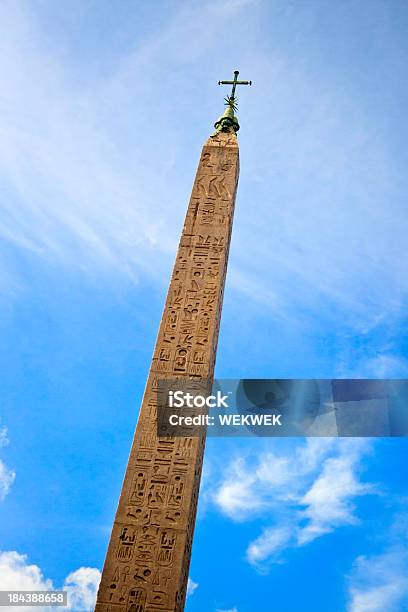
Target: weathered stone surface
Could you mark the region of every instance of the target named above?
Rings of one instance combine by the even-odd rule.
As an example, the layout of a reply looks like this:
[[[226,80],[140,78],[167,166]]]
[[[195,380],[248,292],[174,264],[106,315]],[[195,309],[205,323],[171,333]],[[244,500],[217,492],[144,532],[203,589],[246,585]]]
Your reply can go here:
[[[158,438],[156,433],[157,379],[178,379],[212,380],[213,375],[239,168],[238,147],[235,134],[221,132],[209,139],[203,148],[187,212],[152,361],[105,562],[95,610],[101,612],[181,612],[184,607],[204,448],[206,438]]]

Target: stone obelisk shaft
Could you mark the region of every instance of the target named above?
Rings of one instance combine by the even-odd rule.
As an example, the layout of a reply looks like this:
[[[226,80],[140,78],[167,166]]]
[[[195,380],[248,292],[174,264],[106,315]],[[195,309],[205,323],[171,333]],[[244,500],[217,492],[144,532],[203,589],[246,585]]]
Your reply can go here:
[[[212,136],[203,147],[174,267],[151,366],[105,562],[95,610],[101,612],[181,612],[184,607],[205,441],[205,437],[158,437],[156,428],[157,410],[157,381],[161,378],[206,380],[213,377],[225,279],[239,169],[239,156],[236,135],[232,129]]]

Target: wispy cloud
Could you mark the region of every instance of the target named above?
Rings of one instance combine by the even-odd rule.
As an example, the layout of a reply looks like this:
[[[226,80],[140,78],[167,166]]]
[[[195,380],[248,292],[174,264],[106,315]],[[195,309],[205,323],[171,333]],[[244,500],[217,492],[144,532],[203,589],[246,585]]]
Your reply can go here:
[[[355,500],[360,496],[377,492],[375,485],[359,480],[363,456],[370,451],[371,444],[368,440],[354,439],[347,440],[327,438],[323,439],[310,439],[285,454],[264,453],[249,461],[243,458],[235,459],[226,470],[224,478],[213,493],[213,501],[222,513],[237,521],[252,520],[260,516],[267,517],[273,512],[277,522],[263,531],[247,548],[247,560],[261,570],[267,569],[269,563],[281,562],[283,553],[287,548],[303,546],[339,527],[358,524]]]
[[[65,263],[90,273],[108,267],[137,278],[139,272],[148,268],[152,274],[157,266],[150,266],[150,253],[160,253],[172,258],[188,193],[180,194],[176,171],[169,185],[168,174],[175,162],[180,130],[171,126],[169,118],[173,111],[165,101],[168,88],[173,92],[173,105],[184,99],[179,84],[187,88],[182,73],[168,81],[162,76],[166,66],[186,63],[185,47],[189,49],[188,61],[205,54],[223,23],[235,19],[255,1],[251,0],[231,0],[227,2],[206,2],[180,6],[158,31],[117,53],[108,71],[83,78],[83,69],[80,57],[72,56],[44,30],[40,12],[36,14],[28,3],[1,3],[0,16],[4,29],[0,62],[0,74],[8,85],[0,102],[0,132],[2,143],[0,150],[1,211],[0,235],[4,241],[47,261]],[[212,28],[202,28],[202,22],[214,24]],[[157,88],[164,93],[161,98],[156,95]]]
[[[355,560],[351,576],[349,578],[349,595],[348,612],[403,612],[408,606],[408,514],[397,515],[394,527],[384,533],[384,538],[387,542],[385,548],[380,554],[368,555],[361,555]]]
[[[187,597],[191,596],[197,588],[199,585],[199,584],[195,582],[189,577],[188,576],[187,591]]]
[[[280,558],[280,553],[288,547],[292,541],[293,535],[292,526],[288,525],[288,526],[269,528],[265,529],[248,547],[247,552],[247,558],[251,564],[260,566],[267,559],[273,558],[275,562],[279,562]]]
[[[1,127],[0,176],[2,181],[0,233],[4,240],[49,261],[63,261],[92,273],[107,265],[135,277],[147,267],[153,275],[152,255],[162,254],[166,267],[171,262],[188,196],[199,149],[208,128],[197,128],[197,122],[209,117],[208,132],[217,107],[214,90],[202,89],[202,78],[216,81],[213,58],[222,58],[220,70],[238,60],[256,84],[246,105],[242,145],[245,149],[232,254],[231,287],[268,306],[272,317],[293,317],[295,311],[314,312],[325,302],[326,317],[332,316],[328,301],[348,310],[350,321],[362,328],[380,316],[387,317],[396,299],[406,300],[408,288],[404,273],[407,224],[397,156],[393,157],[384,135],[379,135],[376,112],[368,113],[352,88],[339,87],[324,65],[315,76],[312,56],[295,63],[286,47],[265,50],[258,44],[259,24],[265,16],[266,4],[255,0],[231,0],[184,3],[143,37],[126,32],[135,43],[113,48],[103,72],[84,73],[83,59],[71,52],[69,36],[64,36],[65,45],[48,33],[39,13],[35,13],[28,3],[3,2],[0,9],[4,32],[0,68],[3,79],[8,85],[0,102]],[[303,11],[299,10],[292,28],[302,29]],[[278,2],[268,9],[279,13],[282,24],[282,6]],[[247,44],[237,55],[237,42],[244,38]],[[228,27],[228,40],[219,34],[223,27]],[[200,99],[200,112],[191,101]],[[198,148],[191,157],[191,146]]]
[[[305,544],[324,534],[329,533],[339,526],[350,524],[356,524],[358,520],[354,513],[355,507],[352,501],[359,496],[375,491],[373,485],[361,483],[359,479],[358,471],[362,448],[359,444],[357,450],[352,448],[350,453],[350,445],[346,445],[346,449],[341,449],[338,456],[326,459],[319,475],[305,494],[299,501],[300,506],[304,507],[300,514],[301,520],[306,519],[307,523],[305,527],[299,530],[298,537],[298,544]]]
[[[265,279],[270,290],[286,304],[304,305],[302,310],[315,309],[316,303],[326,299],[349,311],[353,319],[365,320],[378,317],[379,312],[391,311],[393,299],[407,292],[407,282],[399,278],[406,256],[400,224],[406,227],[402,205],[403,195],[396,187],[401,174],[397,151],[390,152],[385,135],[379,135],[375,114],[364,113],[363,102],[350,87],[338,88],[323,64],[314,76],[304,65],[292,64],[282,51],[276,50],[255,65],[254,81],[262,88],[263,96],[247,109],[250,125],[259,117],[268,117],[261,139],[253,136],[253,146],[258,145],[258,155],[249,155],[243,168],[239,199],[243,208],[249,201],[252,211],[251,189],[258,195],[251,221],[238,207],[239,218],[248,221],[235,228],[235,245],[244,244],[248,247],[239,257],[240,275],[248,275],[248,284],[258,283],[260,297],[265,293]],[[266,81],[274,83],[270,91]]]
[[[4,499],[9,492],[11,486],[15,479],[16,473],[12,470],[8,468],[4,462],[0,459],[0,501]],[[0,449],[6,445],[7,445],[9,441],[8,438],[7,427],[0,427]]]
[[[349,376],[363,377],[364,376],[375,378],[404,378],[408,376],[408,360],[402,356],[392,354],[388,351],[393,347],[388,347],[385,352],[372,357],[368,356],[360,361],[353,365],[349,364],[344,364],[338,377],[346,370]],[[395,328],[396,332],[399,328]]]

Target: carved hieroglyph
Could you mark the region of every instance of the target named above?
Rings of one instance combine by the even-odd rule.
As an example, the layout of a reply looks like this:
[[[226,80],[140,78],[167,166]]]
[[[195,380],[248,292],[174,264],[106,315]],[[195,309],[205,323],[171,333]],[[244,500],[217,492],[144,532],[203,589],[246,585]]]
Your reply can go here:
[[[212,379],[213,375],[239,168],[239,154],[235,133],[220,132],[209,139],[203,148],[179,246],[127,468],[105,562],[95,610],[101,612],[181,612],[184,607],[205,441],[205,437],[157,437],[157,380],[162,379]]]

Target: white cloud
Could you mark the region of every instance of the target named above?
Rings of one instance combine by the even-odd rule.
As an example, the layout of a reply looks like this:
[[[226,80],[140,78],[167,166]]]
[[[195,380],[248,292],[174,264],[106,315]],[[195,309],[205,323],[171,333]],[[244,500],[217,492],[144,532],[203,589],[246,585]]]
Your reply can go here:
[[[199,585],[196,583],[189,577],[188,579],[187,588],[187,597],[191,596]]]
[[[14,471],[8,468],[4,462],[0,459],[0,502],[4,499],[8,493],[16,475]],[[0,448],[8,444],[7,428],[3,427],[0,430]]]
[[[272,514],[276,523],[265,529],[247,548],[247,560],[263,572],[269,564],[282,561],[282,554],[287,548],[303,546],[339,527],[358,524],[355,502],[358,496],[376,492],[375,485],[360,482],[361,460],[371,447],[370,441],[361,439],[309,438],[305,442],[291,447],[279,455],[269,452],[261,454],[251,460],[241,457],[231,462],[222,480],[216,486],[212,494],[212,500],[222,513],[236,521],[242,521]]]
[[[393,517],[393,523],[390,529],[385,528],[382,534],[385,545],[384,550],[378,554],[360,555],[354,562],[351,574],[348,578],[348,612],[401,612],[408,609],[408,515],[405,511]]]
[[[3,590],[53,590],[58,588],[53,583],[51,579],[45,578],[41,570],[37,565],[27,563],[27,556],[14,551],[0,552],[0,583]],[[100,578],[100,573],[98,569],[82,567],[68,575],[62,588],[68,592],[68,609],[77,612],[85,612],[93,610]],[[16,612],[28,612],[33,608],[23,607],[15,607]],[[48,612],[51,607],[37,607],[38,612]]]
[[[222,481],[218,482],[212,496],[214,502],[224,514],[235,520],[245,520],[269,508],[273,505],[277,495],[282,499],[289,500],[298,498],[298,488],[301,477],[308,478],[321,463],[325,456],[332,451],[337,444],[333,438],[308,438],[305,444],[299,444],[285,453],[280,455],[272,452],[259,453],[254,461],[248,462],[242,457],[232,460],[223,473]]]
[[[223,482],[214,494],[214,500],[216,504],[222,511],[225,514],[236,520],[245,519],[247,515],[264,508],[265,503],[261,496],[257,496],[253,494],[254,487],[256,486],[257,480],[256,474],[252,474],[248,469],[244,458],[238,458],[231,463],[228,469],[228,474]]]
[[[262,534],[249,545],[247,551],[247,558],[250,563],[258,566],[267,559],[274,558],[275,561],[279,559],[279,553],[288,546],[292,539],[293,535],[291,527],[286,526],[284,527],[268,528],[263,531]]]
[[[52,581],[44,577],[39,567],[33,564],[27,564],[27,555],[22,555],[14,551],[8,551],[6,552],[0,552],[0,581],[3,589],[26,590],[49,590],[53,588]]]
[[[4,499],[8,493],[13,482],[15,478],[15,472],[7,468],[3,461],[0,460],[0,501]]]
[[[8,444],[9,440],[8,439],[8,432],[6,427],[2,427],[1,429],[0,427],[0,448]]]
[[[300,506],[306,506],[299,516],[308,520],[307,526],[300,530],[298,536],[298,544],[304,544],[324,534],[329,533],[338,526],[357,523],[357,519],[354,513],[355,507],[352,501],[358,496],[373,492],[373,486],[361,483],[356,472],[356,457],[345,452],[336,457],[327,459],[323,465],[322,471],[305,494],[299,501]]]
[[[349,590],[350,599],[348,608],[349,612],[399,612],[408,608],[408,549],[396,548],[380,555],[368,557],[364,556],[358,557],[354,565],[354,571]]]
[[[66,590],[68,594],[68,600],[70,609],[77,611],[84,611],[93,610],[95,603],[101,575],[97,568],[82,567],[67,576],[64,583],[64,590]]]

